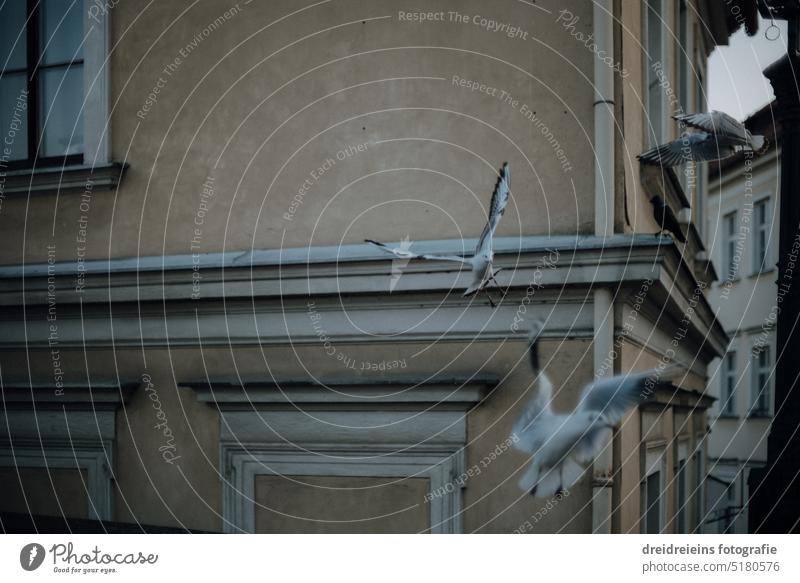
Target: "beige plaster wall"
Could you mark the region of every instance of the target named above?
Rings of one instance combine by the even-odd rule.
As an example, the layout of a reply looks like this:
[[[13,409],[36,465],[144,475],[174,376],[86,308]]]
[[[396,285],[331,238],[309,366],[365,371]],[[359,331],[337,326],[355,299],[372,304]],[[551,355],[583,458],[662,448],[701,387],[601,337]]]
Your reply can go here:
[[[592,53],[555,21],[562,5],[580,18],[575,30],[591,33],[591,3],[572,1],[550,8],[550,14],[529,4],[439,1],[425,4],[426,11],[467,15],[468,22],[401,22],[398,13],[411,8],[385,0],[335,2],[304,10],[292,1],[239,3],[217,0],[197,4],[121,2],[111,10],[114,51],[112,57],[113,157],[131,165],[117,193],[94,192],[87,212],[80,210],[81,194],[6,200],[0,218],[0,263],[14,263],[24,255],[29,262],[46,259],[46,243],[56,243],[58,260],[74,259],[79,217],[86,216],[88,258],[189,252],[192,238],[198,236],[198,251],[355,243],[371,236],[395,241],[408,234],[412,239],[477,237],[481,231],[498,167],[505,160],[513,166],[512,201],[498,235],[588,232],[592,224]],[[518,39],[490,31],[471,20],[477,16],[519,28]],[[574,169],[565,172],[545,134],[548,127]],[[453,76],[493,87],[495,96],[454,85]],[[311,184],[288,220],[292,200],[307,179]],[[230,16],[197,43],[195,37],[228,11]],[[203,182],[213,177],[213,193],[203,202]],[[525,117],[523,106],[535,112],[544,129]],[[198,212],[205,213],[199,236],[194,232]],[[147,104],[148,95],[158,86],[155,103]],[[325,173],[316,172],[330,159],[334,162]],[[501,91],[517,103],[505,103]]]
[[[430,527],[429,510],[424,498],[429,490],[429,480],[423,478],[393,479],[323,476],[262,476],[255,477],[256,533],[422,533]]]

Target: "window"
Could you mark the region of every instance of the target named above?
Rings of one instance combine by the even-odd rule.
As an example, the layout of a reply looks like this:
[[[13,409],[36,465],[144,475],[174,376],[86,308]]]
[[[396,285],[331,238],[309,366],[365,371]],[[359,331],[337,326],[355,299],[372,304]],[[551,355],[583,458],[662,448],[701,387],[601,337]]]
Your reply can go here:
[[[658,534],[661,530],[661,479],[659,471],[656,471],[646,477],[646,489],[645,534]]]
[[[735,392],[737,377],[737,364],[735,351],[729,351],[725,356],[723,361],[721,401],[721,415],[731,416],[735,415]]]
[[[689,45],[689,13],[686,0],[680,0],[678,18],[678,42],[679,92],[680,108],[684,111],[691,111],[689,86],[690,88],[690,64],[691,48]]]
[[[682,534],[687,533],[687,476],[686,459],[679,459],[676,473],[677,483],[677,533]]]
[[[706,455],[704,443],[701,441],[698,445],[697,449],[694,455],[695,477],[694,492],[695,532],[701,532],[702,526],[705,519],[704,512],[705,485],[706,481],[705,470],[705,455]]]
[[[767,345],[756,348],[753,354],[753,375],[751,416],[765,416],[770,414],[770,394],[771,370],[770,347]]]
[[[723,251],[724,255],[723,262],[724,272],[728,280],[733,280],[736,276],[738,265],[736,254],[738,240],[737,231],[737,213],[734,211],[724,216],[723,220],[724,238],[724,242]]]
[[[664,108],[661,86],[662,79],[665,74],[665,66],[662,47],[662,31],[664,27],[662,16],[662,0],[648,0],[644,12],[644,19],[643,32],[646,39],[644,44],[647,52],[645,56],[647,91],[647,131],[650,147],[663,142]]]
[[[3,105],[5,136],[13,135],[9,166],[24,166],[81,163],[84,144],[83,107],[84,96],[83,63],[84,28],[82,0],[43,0],[39,1],[9,0],[0,7],[0,22],[3,54],[8,60],[0,78],[0,101]]]
[[[719,521],[719,532],[722,534],[735,532],[735,521],[737,516],[736,499],[736,483],[734,478],[727,486],[725,492],[725,507],[723,511],[723,515]]]
[[[769,199],[763,199],[755,203],[754,208],[754,227],[753,250],[754,273],[760,273],[766,269],[769,261],[770,218],[769,209]]]

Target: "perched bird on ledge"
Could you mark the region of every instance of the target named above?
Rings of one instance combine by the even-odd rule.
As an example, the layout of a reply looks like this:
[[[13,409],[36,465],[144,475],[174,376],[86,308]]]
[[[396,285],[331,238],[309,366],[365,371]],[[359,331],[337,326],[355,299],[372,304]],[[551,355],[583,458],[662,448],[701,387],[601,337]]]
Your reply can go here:
[[[681,225],[672,210],[659,195],[652,197],[650,201],[653,206],[653,216],[661,228],[660,235],[664,230],[669,231],[680,242],[685,243],[686,239],[681,229]]]
[[[677,139],[649,150],[636,157],[643,163],[655,165],[676,166],[689,161],[699,162],[725,159],[740,151],[751,151],[758,155],[762,154],[767,150],[768,144],[764,136],[751,134],[742,123],[725,113],[717,110],[706,113],[686,114],[676,115],[672,118],[696,130],[692,132],[685,132]]]

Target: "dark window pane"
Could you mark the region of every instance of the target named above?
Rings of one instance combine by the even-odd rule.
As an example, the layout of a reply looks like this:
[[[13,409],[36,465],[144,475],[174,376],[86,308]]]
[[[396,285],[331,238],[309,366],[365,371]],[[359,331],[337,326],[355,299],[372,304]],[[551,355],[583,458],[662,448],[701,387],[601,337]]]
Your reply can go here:
[[[685,460],[679,460],[679,465],[677,474],[678,484],[678,512],[677,529],[678,533],[687,533],[686,512],[686,496],[687,492],[686,475],[686,464]]]
[[[0,80],[0,119],[2,135],[0,139],[1,146],[0,153],[4,159],[11,160],[27,159],[28,142],[27,135],[27,106],[26,73],[4,75]]]
[[[26,53],[27,33],[25,28],[26,16],[26,0],[8,0],[0,3],[0,70],[9,70],[26,68]]]
[[[660,532],[660,494],[660,472],[655,472],[648,476],[646,482],[646,534],[655,534]]]
[[[83,128],[82,117],[83,95],[83,66],[77,65],[71,67],[47,69],[40,71],[40,124],[42,128],[42,135],[40,149],[40,156],[48,157],[83,153]]]
[[[83,23],[82,0],[43,0],[40,5],[40,38],[39,42],[42,55],[42,64],[49,64],[82,59]]]

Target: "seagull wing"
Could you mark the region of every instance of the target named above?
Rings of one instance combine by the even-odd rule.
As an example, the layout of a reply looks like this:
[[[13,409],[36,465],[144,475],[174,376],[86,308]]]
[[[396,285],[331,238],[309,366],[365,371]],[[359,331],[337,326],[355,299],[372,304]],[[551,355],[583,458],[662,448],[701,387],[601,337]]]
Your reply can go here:
[[[713,111],[706,113],[684,114],[672,116],[677,120],[691,127],[705,131],[716,135],[722,139],[726,138],[740,144],[749,145],[751,136],[750,133],[742,123],[724,112],[718,111]]]
[[[491,199],[489,217],[481,235],[475,252],[475,256],[492,251],[492,240],[497,227],[503,215],[509,199],[509,193],[510,171],[508,163],[504,163],[498,179]]]
[[[630,408],[646,400],[654,390],[656,384],[662,379],[672,377],[678,369],[673,365],[649,370],[640,373],[621,375],[599,380],[589,384],[583,390],[577,409],[583,411],[594,411],[602,413],[606,422],[613,425],[620,421]]]
[[[651,149],[637,156],[640,161],[647,164],[670,166],[676,166],[689,161],[697,162],[724,159],[735,152],[731,145],[717,140],[714,135],[703,132],[687,133],[675,140]]]
[[[449,255],[421,254],[413,253],[407,250],[395,247],[391,247],[383,243],[377,241],[366,239],[365,242],[369,243],[379,248],[400,258],[408,260],[413,259],[433,260],[452,261],[470,265],[472,264],[471,258],[466,258],[461,256]]]

